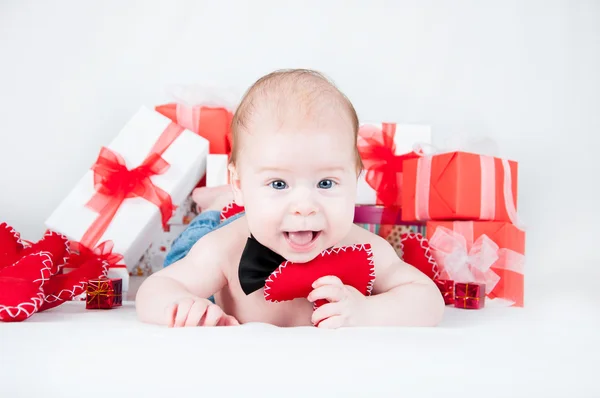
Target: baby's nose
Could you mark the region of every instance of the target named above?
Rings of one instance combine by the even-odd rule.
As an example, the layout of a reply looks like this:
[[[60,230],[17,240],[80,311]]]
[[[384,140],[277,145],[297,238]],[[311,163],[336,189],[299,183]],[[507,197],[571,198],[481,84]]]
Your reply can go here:
[[[304,192],[302,195],[297,195],[291,205],[291,211],[294,215],[305,216],[310,216],[316,214],[318,208],[315,202],[312,197],[309,193]]]
[[[304,217],[313,215],[317,213],[317,208],[313,203],[306,201],[305,201],[301,203],[296,203],[292,208],[294,216],[295,215],[304,216]]]

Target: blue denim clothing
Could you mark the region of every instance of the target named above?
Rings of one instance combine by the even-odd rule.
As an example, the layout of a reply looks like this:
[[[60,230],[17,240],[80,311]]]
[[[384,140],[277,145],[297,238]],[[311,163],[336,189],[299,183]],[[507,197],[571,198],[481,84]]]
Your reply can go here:
[[[186,256],[195,243],[202,237],[207,234],[230,223],[244,215],[243,212],[235,215],[227,219],[221,223],[220,218],[221,211],[205,211],[196,216],[185,230],[174,240],[170,250],[166,256],[162,267],[166,267]],[[214,296],[208,299],[214,303]]]

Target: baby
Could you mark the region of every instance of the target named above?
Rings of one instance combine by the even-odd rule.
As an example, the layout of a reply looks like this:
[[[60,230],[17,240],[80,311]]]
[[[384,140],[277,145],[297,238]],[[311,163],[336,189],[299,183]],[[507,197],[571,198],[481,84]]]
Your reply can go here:
[[[263,322],[279,326],[317,325],[321,328],[398,325],[433,326],[440,322],[445,307],[442,296],[433,282],[418,270],[402,261],[387,241],[353,223],[358,176],[362,167],[357,148],[358,119],[352,104],[335,86],[319,73],[307,70],[287,70],[272,73],[258,80],[243,97],[232,122],[233,148],[229,167],[231,187],[227,187],[236,204],[244,207],[244,211],[219,225],[218,210],[229,198],[226,190],[216,189],[199,193],[203,212],[197,217],[205,231],[189,251],[172,264],[147,278],[137,293],[136,308],[140,321],[176,327],[236,325],[249,322]],[[352,286],[344,285],[338,277],[331,275],[315,279],[309,297],[276,303],[265,301],[263,288],[247,295],[242,288],[238,271],[242,255],[250,238],[289,261],[296,263],[308,263],[328,248],[370,243],[376,276],[371,295],[366,296]],[[313,303],[318,300],[326,303],[314,309]],[[215,303],[209,300],[214,295]]]

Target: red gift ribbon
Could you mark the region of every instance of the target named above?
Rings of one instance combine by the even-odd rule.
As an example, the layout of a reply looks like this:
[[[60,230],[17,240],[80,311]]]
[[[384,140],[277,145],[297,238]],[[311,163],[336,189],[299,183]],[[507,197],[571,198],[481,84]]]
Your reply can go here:
[[[170,165],[160,156],[183,131],[183,127],[171,122],[161,135],[147,157],[141,165],[130,170],[126,166],[124,159],[118,154],[107,148],[103,147],[92,169],[94,173],[94,187],[96,192],[86,205],[99,214],[97,218],[83,235],[80,244],[88,248],[95,246],[110,224],[122,203],[128,198],[141,197],[158,206],[161,212],[162,227],[166,229],[167,223],[175,209],[169,194],[152,183],[150,177],[164,173]]]
[[[371,125],[367,125],[363,126],[359,129],[359,133],[357,146],[366,171],[365,181],[376,191],[377,197],[377,204],[381,204],[387,207],[392,207],[399,204],[401,200],[401,173],[403,170],[403,161],[419,157],[419,155],[413,151],[402,155],[395,155],[396,147],[394,141],[394,137],[396,133],[396,124],[392,123],[383,123],[381,129]]]
[[[117,264],[123,259],[123,255],[117,253],[113,253],[114,243],[111,241],[104,241],[93,249],[91,249],[78,242],[70,242],[70,248],[72,253],[76,253],[78,255],[79,261],[75,262],[71,261],[69,263],[69,268],[74,268],[78,267],[88,259],[91,258],[98,258],[107,263],[109,268],[126,268],[126,266],[122,264]]]
[[[474,225],[472,221],[454,222],[452,230],[444,227],[437,227],[429,242],[434,254],[436,261],[450,279],[460,282],[472,281],[486,285],[486,294],[491,293],[500,280],[500,276],[490,267],[512,271],[524,275],[525,256],[515,251],[499,247],[488,235],[484,234],[474,241]]]

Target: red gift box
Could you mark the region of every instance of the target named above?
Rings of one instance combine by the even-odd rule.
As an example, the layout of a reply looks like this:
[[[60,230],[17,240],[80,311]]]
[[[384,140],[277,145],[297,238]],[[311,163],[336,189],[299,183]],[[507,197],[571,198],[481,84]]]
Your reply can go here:
[[[87,281],[86,296],[86,309],[109,309],[123,305],[122,304],[122,279],[116,279],[101,278]]]
[[[155,110],[179,125],[205,138],[209,141],[209,153],[214,154],[230,154],[232,147],[232,137],[230,129],[233,116],[232,112],[223,107],[214,107],[197,105],[195,106],[189,106],[178,103],[171,103],[157,106],[156,105]]]
[[[485,285],[480,283],[455,283],[455,297],[454,304],[456,308],[471,309],[482,309],[485,305]]]
[[[443,297],[444,301],[446,305],[455,304],[454,289],[454,281],[451,280],[435,279],[434,282],[439,289]]]
[[[504,222],[486,222],[482,221],[468,222],[430,222],[426,224],[427,237],[432,250],[433,256],[441,270],[441,278],[463,283],[473,282],[485,284],[487,297],[491,299],[501,299],[511,306],[524,307],[524,292],[525,232],[513,224]]]
[[[449,220],[473,220],[504,221],[518,224],[516,212],[517,200],[517,172],[518,166],[516,162],[488,156],[464,152],[451,152],[430,156],[430,155],[404,161],[403,166],[402,218],[405,221]]]

